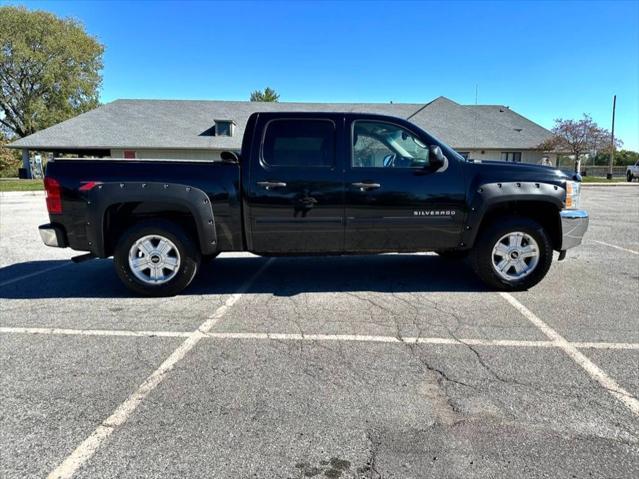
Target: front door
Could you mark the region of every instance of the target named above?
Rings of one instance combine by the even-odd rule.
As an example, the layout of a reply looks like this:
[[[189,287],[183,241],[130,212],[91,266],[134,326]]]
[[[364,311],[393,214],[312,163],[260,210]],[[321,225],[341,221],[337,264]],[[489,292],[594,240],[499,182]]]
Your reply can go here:
[[[350,157],[345,170],[345,210],[346,222],[345,249],[352,252],[373,251],[422,251],[456,247],[459,243],[465,215],[465,188],[460,166],[457,159],[449,158],[444,168],[434,169],[429,167],[430,143],[434,142],[400,124],[373,118],[350,120]]]
[[[308,118],[303,115],[283,119],[280,113],[275,119],[264,113],[258,120],[255,130],[264,134],[253,142],[248,202],[249,238],[249,249],[254,252],[269,253],[342,252],[344,245],[344,192],[343,173],[337,153],[343,117],[327,115],[320,118]]]

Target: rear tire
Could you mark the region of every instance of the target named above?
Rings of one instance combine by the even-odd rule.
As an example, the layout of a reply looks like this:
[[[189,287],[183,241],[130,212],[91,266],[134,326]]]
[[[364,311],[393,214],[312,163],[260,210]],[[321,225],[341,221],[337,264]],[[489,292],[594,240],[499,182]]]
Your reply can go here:
[[[505,218],[501,218],[484,228],[481,232],[470,255],[471,265],[478,276],[488,285],[496,289],[504,291],[516,291],[525,290],[535,285],[544,278],[549,269],[552,262],[553,249],[549,236],[541,225],[533,220],[523,217],[510,216]]]
[[[119,277],[127,288],[140,295],[157,297],[166,296],[173,296],[179,293],[189,285],[195,276],[200,266],[201,256],[194,243],[181,227],[171,222],[162,220],[149,220],[137,224],[126,230],[120,238],[115,249],[114,260],[116,271]]]

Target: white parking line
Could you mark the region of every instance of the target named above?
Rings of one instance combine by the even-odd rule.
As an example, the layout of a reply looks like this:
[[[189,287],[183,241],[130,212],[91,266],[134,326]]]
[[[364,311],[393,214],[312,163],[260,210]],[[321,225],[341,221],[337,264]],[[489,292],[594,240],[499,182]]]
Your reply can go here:
[[[73,335],[96,336],[124,336],[147,337],[189,337],[193,332],[153,331],[114,330],[96,330],[78,329],[56,328],[34,327],[0,327],[0,333],[15,334],[53,335]]]
[[[397,343],[448,345],[461,345],[511,347],[559,347],[557,343],[550,341],[525,340],[492,339],[425,337],[408,337],[357,335],[343,335],[276,333],[221,333],[213,332],[206,335],[210,338],[225,339],[301,340],[306,341],[339,341]],[[588,342],[571,342],[575,348],[622,349],[639,350],[639,343]]]
[[[2,287],[26,279],[58,269],[69,266],[75,263],[70,261],[62,264],[57,265],[41,270],[31,273],[20,276],[0,283],[0,287]]]
[[[639,255],[639,251],[637,251],[629,249],[612,244],[597,240],[590,240],[592,241],[599,244],[613,248],[623,251],[628,252],[632,254]]]
[[[240,339],[310,341],[333,341],[425,344],[441,345],[467,345],[509,347],[560,347],[556,342],[549,341],[494,339],[426,337],[405,337],[365,335],[277,333],[217,332],[207,332],[202,339]],[[147,331],[78,329],[56,328],[30,327],[0,327],[0,334],[65,335],[94,336],[164,337],[189,337],[194,333],[186,331]],[[569,342],[575,348],[635,350],[639,348],[639,343],[585,342]]]
[[[639,343],[621,343],[599,342],[570,342],[573,346],[579,349],[618,349],[622,350],[631,349],[639,349]]]
[[[635,415],[639,416],[639,401],[577,349],[575,345],[570,343],[558,333],[528,309],[509,293],[501,292],[501,296],[520,312],[524,316],[547,336],[557,347],[561,349],[572,359],[587,372],[589,376],[600,384],[607,391],[626,406]]]
[[[57,478],[69,478],[87,461],[92,457],[105,439],[118,427],[124,424],[142,401],[159,385],[180,360],[200,342],[212,328],[242,296],[261,273],[273,262],[273,257],[264,263],[260,268],[237,292],[233,294],[205,321],[194,331],[190,333],[186,340],[148,377],[132,395],[128,398],[106,419],[98,426],[90,436],[86,439],[57,467],[48,475],[48,479]]]
[[[532,347],[552,347],[553,343],[549,341],[503,340],[477,339],[462,339],[435,337],[401,337],[391,336],[328,334],[271,333],[270,333],[208,333],[206,337],[220,339],[249,339],[274,340],[319,341],[373,342],[391,343],[430,344],[453,345],[463,345],[468,344],[472,345],[495,346]]]

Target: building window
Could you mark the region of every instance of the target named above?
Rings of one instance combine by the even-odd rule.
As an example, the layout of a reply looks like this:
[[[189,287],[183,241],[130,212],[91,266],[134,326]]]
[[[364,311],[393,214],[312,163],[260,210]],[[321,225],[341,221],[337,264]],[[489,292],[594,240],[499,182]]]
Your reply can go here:
[[[501,152],[501,160],[503,161],[516,162],[521,162],[521,157],[522,153],[520,152]]]
[[[273,120],[267,124],[266,132],[264,137],[262,153],[263,162],[270,166],[283,167],[330,167],[334,165],[335,151],[335,127],[332,121],[324,120]]]
[[[233,136],[235,127],[235,123],[231,120],[215,120],[215,136]]]
[[[124,159],[136,159],[136,151],[132,150],[124,150]]]

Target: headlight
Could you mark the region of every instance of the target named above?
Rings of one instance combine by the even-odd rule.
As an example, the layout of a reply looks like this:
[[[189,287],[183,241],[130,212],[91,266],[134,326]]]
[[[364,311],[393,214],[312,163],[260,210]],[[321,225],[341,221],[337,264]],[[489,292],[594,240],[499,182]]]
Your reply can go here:
[[[566,181],[566,192],[565,207],[568,209],[576,209],[579,207],[580,199],[580,195],[581,183],[576,181]]]

